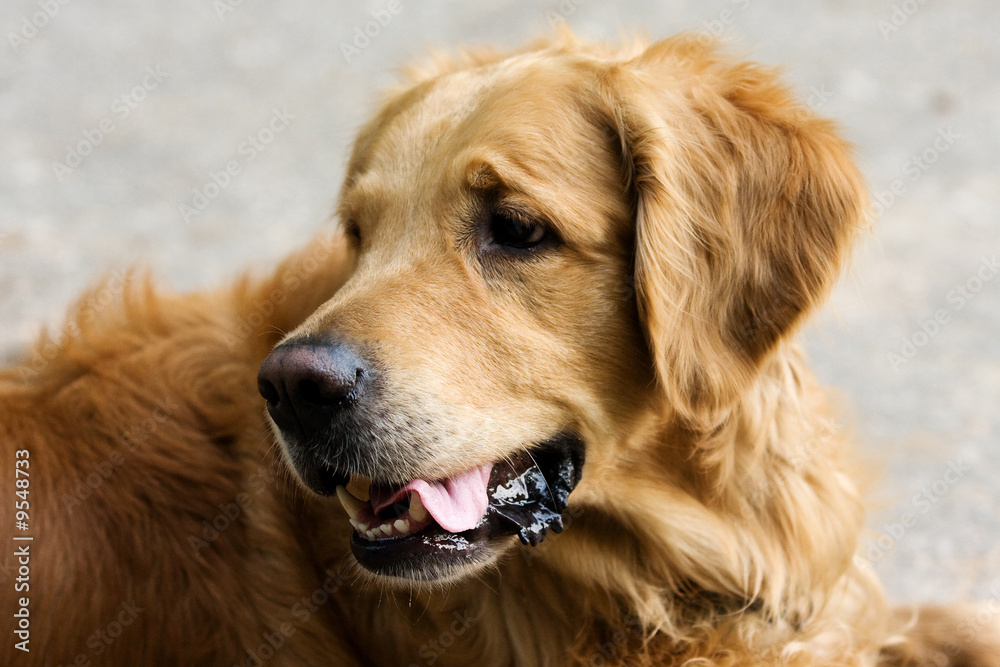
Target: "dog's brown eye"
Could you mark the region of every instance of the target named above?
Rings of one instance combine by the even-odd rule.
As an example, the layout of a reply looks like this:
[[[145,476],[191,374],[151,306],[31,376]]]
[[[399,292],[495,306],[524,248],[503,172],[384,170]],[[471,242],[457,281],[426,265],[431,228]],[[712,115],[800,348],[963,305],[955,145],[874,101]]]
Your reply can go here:
[[[493,243],[510,248],[519,249],[529,249],[537,247],[550,238],[549,229],[541,223],[514,212],[501,210],[497,210],[492,213],[490,221],[490,229]]]

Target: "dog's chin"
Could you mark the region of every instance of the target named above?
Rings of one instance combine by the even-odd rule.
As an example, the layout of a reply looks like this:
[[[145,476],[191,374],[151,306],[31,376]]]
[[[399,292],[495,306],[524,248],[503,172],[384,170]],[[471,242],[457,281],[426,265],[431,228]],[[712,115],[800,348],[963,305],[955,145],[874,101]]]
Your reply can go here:
[[[562,532],[562,513],[568,505],[570,494],[580,480],[584,461],[584,446],[580,437],[568,432],[561,433],[531,448],[506,457],[490,466],[482,466],[481,490],[485,493],[485,512],[472,527],[453,532],[445,529],[423,505],[411,507],[406,485],[383,484],[373,479],[371,489],[381,487],[382,496],[393,499],[380,505],[355,497],[346,490],[351,474],[321,465],[302,465],[292,457],[298,477],[311,490],[321,495],[337,494],[352,520],[351,553],[363,569],[388,583],[427,582],[449,583],[471,576],[492,564],[515,544],[514,535],[524,544],[534,546],[541,542],[549,531]],[[475,476],[465,472],[458,477]]]

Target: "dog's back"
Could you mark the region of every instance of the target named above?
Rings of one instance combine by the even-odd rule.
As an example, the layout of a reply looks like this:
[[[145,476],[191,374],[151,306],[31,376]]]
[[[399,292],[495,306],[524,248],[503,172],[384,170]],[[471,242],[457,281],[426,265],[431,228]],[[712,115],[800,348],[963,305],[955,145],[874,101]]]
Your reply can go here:
[[[3,652],[16,658],[4,664],[68,664],[162,665],[231,664],[262,641],[298,594],[312,589],[313,567],[295,545],[293,518],[274,515],[283,505],[268,496],[286,487],[272,455],[254,377],[261,359],[282,334],[333,293],[349,268],[339,240],[318,240],[263,281],[242,281],[229,290],[180,297],[156,292],[146,280],[132,278],[120,284],[104,283],[80,300],[60,341],[42,339],[17,366],[0,373],[0,458],[19,475],[9,486],[0,516],[10,549],[2,562],[5,637],[17,639]],[[316,635],[299,646],[326,644]],[[299,656],[300,649],[285,648],[288,657]],[[299,632],[319,635],[307,623]]]

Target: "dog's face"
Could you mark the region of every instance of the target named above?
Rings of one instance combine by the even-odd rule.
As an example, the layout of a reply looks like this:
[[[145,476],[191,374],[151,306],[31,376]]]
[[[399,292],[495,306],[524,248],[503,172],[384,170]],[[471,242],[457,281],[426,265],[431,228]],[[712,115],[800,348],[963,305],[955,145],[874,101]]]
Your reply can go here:
[[[544,46],[506,58],[488,57],[447,65],[394,96],[358,139],[341,196],[340,217],[357,250],[356,270],[346,285],[272,353],[261,368],[260,387],[288,458],[304,484],[321,495],[339,494],[355,525],[352,550],[362,567],[388,577],[423,580],[453,579],[479,570],[517,541],[535,543],[555,528],[576,483],[599,484],[587,470],[613,475],[629,432],[649,411],[693,425],[720,419],[767,353],[829,284],[857,209],[856,183],[836,171],[822,151],[841,149],[820,125],[802,133],[817,146],[795,146],[787,120],[807,122],[788,100],[775,98],[779,120],[762,122],[751,93],[707,70],[716,56],[682,40],[629,61],[573,43]],[[745,73],[761,96],[774,90]]]

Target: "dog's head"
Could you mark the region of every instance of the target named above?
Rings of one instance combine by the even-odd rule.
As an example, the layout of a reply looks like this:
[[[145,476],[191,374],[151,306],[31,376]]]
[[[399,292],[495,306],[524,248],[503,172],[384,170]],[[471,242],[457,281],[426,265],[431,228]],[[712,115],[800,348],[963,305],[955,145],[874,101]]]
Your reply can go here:
[[[340,200],[340,218],[357,251],[357,269],[343,288],[274,350],[262,366],[259,384],[285,452],[302,482],[316,493],[340,495],[356,526],[351,547],[361,565],[382,575],[420,580],[447,579],[473,573],[520,539],[533,544],[555,528],[576,483],[596,485],[619,470],[618,462],[654,455],[629,435],[648,417],[706,431],[718,426],[748,389],[766,358],[829,289],[862,213],[863,186],[834,130],[796,103],[768,69],[729,60],[691,38],[679,38],[615,53],[564,37],[509,56],[478,54],[436,63],[395,94],[357,139]]]

